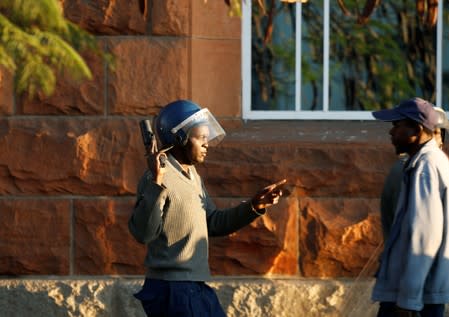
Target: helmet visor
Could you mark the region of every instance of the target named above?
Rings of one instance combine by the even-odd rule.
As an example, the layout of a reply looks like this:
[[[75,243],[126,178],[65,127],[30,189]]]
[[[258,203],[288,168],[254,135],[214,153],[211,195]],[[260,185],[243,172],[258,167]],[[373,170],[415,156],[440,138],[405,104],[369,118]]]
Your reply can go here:
[[[213,115],[209,111],[207,108],[204,108],[187,118],[175,127],[171,129],[172,134],[176,134],[181,131],[186,135],[188,135],[190,130],[194,127],[201,125],[207,126],[209,131],[207,140],[209,146],[215,146],[219,144],[223,139],[225,135],[225,132]]]

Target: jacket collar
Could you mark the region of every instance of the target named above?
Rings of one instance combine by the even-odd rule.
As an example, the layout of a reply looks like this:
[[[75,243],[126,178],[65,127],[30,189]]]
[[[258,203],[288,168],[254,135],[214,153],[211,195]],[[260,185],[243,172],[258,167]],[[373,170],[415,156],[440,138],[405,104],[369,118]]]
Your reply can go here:
[[[411,170],[411,169],[415,168],[416,164],[420,160],[422,156],[429,152],[439,148],[435,140],[432,137],[432,139],[425,143],[417,153],[411,157],[409,159],[405,166],[405,171]]]

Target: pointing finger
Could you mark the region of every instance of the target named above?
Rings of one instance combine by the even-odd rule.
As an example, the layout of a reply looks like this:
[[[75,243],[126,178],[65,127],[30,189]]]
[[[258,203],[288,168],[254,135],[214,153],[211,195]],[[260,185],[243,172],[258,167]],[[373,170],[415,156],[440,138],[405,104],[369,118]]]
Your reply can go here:
[[[276,189],[277,189],[281,186],[285,184],[287,181],[288,180],[284,179],[280,181],[272,184],[264,188],[263,193],[267,193],[272,192]]]

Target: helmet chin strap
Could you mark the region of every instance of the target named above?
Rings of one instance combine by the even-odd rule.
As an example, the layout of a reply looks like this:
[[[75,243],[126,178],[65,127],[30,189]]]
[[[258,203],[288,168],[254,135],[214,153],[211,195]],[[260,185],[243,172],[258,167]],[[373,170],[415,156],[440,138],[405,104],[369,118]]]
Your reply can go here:
[[[187,154],[187,143],[186,145],[178,144],[179,145],[175,145],[171,152],[178,162],[182,165],[193,165],[193,163],[192,161]]]

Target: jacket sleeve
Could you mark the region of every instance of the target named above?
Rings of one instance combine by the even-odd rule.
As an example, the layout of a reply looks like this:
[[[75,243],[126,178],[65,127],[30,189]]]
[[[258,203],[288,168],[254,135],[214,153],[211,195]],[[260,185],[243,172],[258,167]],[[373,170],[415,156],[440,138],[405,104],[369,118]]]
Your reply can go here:
[[[140,181],[138,187],[136,201],[132,214],[128,222],[128,227],[130,232],[139,243],[146,244],[152,241],[160,234],[162,227],[162,219],[163,207],[165,202],[166,190],[164,187],[160,186],[152,181],[150,176],[147,172]]]
[[[443,206],[440,193],[438,174],[435,164],[420,164],[414,173],[409,195],[406,221],[403,224],[401,230],[406,230],[408,238],[408,250],[404,250],[404,265],[400,280],[399,291],[397,305],[404,308],[415,310],[420,310],[423,304],[422,299],[423,292],[426,279],[431,269],[433,261],[439,250],[442,242],[444,221],[443,216]]]
[[[206,190],[204,184],[202,184],[204,193],[206,196],[206,212],[208,231],[208,236],[225,236],[238,230],[249,224],[257,218],[265,213],[266,209],[255,212],[252,208],[250,201],[243,202],[236,206],[231,208],[221,209],[217,209],[215,205]]]

